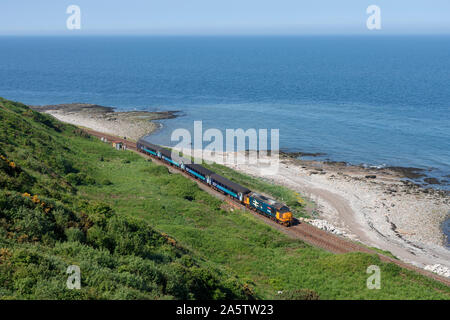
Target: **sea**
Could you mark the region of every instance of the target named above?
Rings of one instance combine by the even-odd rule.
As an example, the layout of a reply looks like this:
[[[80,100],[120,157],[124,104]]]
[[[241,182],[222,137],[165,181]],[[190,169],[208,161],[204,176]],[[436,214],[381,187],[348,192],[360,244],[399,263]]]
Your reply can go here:
[[[321,159],[380,167],[387,166],[413,167],[423,169],[427,176],[437,178],[441,183],[432,187],[450,190],[450,36],[441,35],[403,36],[354,36],[72,36],[4,36],[0,37],[0,96],[33,105],[82,102],[114,107],[118,110],[179,111],[177,119],[162,120],[162,129],[150,137],[153,142],[172,146],[171,133],[180,127],[192,131],[195,120],[202,120],[203,129],[216,128],[224,132],[228,129],[279,129],[281,150],[289,152],[319,153]]]

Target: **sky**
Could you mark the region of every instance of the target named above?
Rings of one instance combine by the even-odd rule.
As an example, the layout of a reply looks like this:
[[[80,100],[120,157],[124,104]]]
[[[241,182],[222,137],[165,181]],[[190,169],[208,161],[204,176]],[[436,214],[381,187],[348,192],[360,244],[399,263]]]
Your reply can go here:
[[[450,34],[450,0],[270,0],[93,0],[0,0],[0,35],[50,35],[135,34],[164,35],[168,34],[183,35],[284,34],[288,35],[305,34],[362,34],[367,33],[390,34]],[[381,10],[381,30],[368,30],[365,23],[369,16],[366,12],[368,5],[378,5]],[[81,30],[69,30],[66,26],[66,21],[70,15],[65,12],[70,5],[78,5],[81,10]]]

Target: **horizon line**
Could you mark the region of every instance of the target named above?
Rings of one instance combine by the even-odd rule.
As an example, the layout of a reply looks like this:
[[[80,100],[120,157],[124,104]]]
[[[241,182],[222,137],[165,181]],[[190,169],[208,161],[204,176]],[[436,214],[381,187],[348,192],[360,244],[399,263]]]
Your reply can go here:
[[[0,33],[0,37],[77,37],[111,36],[112,37],[116,36],[157,37],[247,37],[251,36],[258,37],[288,37],[311,36],[365,36],[369,37],[378,36],[450,36],[450,32],[418,33],[394,33],[372,32],[337,33],[300,33],[296,34],[292,33],[217,33],[210,33],[86,33],[72,32],[66,33]]]

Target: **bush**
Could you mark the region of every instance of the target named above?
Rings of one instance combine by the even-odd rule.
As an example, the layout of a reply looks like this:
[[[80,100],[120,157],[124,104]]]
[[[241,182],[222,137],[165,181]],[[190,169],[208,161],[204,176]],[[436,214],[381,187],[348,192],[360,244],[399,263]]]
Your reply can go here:
[[[47,157],[47,161],[49,165],[49,167],[61,174],[75,173],[79,171],[76,169],[71,161],[65,157],[61,155],[56,155],[52,157]]]
[[[103,228],[106,224],[108,219],[112,217],[114,213],[112,209],[109,205],[102,203],[96,203],[92,204],[88,203],[83,205],[81,209],[86,213],[90,221],[95,224]]]
[[[65,176],[66,180],[70,183],[77,186],[84,185],[93,185],[96,183],[95,179],[94,179],[85,173],[81,172],[77,173],[70,173]]]
[[[72,131],[74,135],[87,139],[90,139],[91,137],[88,133],[81,129],[76,128]]]
[[[67,241],[74,242],[78,242],[83,243],[85,240],[85,235],[80,229],[76,228],[70,228],[65,230],[65,234],[67,238]]]
[[[196,200],[198,196],[202,194],[197,184],[190,180],[184,178],[180,176],[176,179],[172,179],[169,183],[164,186],[164,189],[168,195],[171,195],[183,198],[190,201]]]
[[[320,298],[318,294],[313,290],[307,289],[299,289],[295,290],[286,290],[279,294],[277,298],[281,300],[320,300]]]
[[[100,184],[106,186],[114,184],[110,181],[111,180],[104,178],[106,179],[102,179],[100,182]]]
[[[27,208],[23,206],[16,209],[13,218],[14,224],[18,234],[25,236],[30,239],[41,239],[47,234],[51,238],[55,237],[54,233],[54,229],[55,225],[51,218],[44,212],[40,208],[32,209]]]

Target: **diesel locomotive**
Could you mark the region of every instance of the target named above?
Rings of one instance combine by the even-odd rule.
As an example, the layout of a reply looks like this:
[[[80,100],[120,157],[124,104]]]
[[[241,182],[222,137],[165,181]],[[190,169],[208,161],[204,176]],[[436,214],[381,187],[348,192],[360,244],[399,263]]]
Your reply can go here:
[[[172,152],[162,147],[148,142],[142,139],[137,142],[137,150],[148,155],[163,161],[173,166],[206,184],[210,187],[228,196],[237,202],[285,226],[291,226],[293,221],[292,211],[286,205],[252,191],[206,168],[199,164],[193,164],[189,161],[181,157],[172,157]]]

